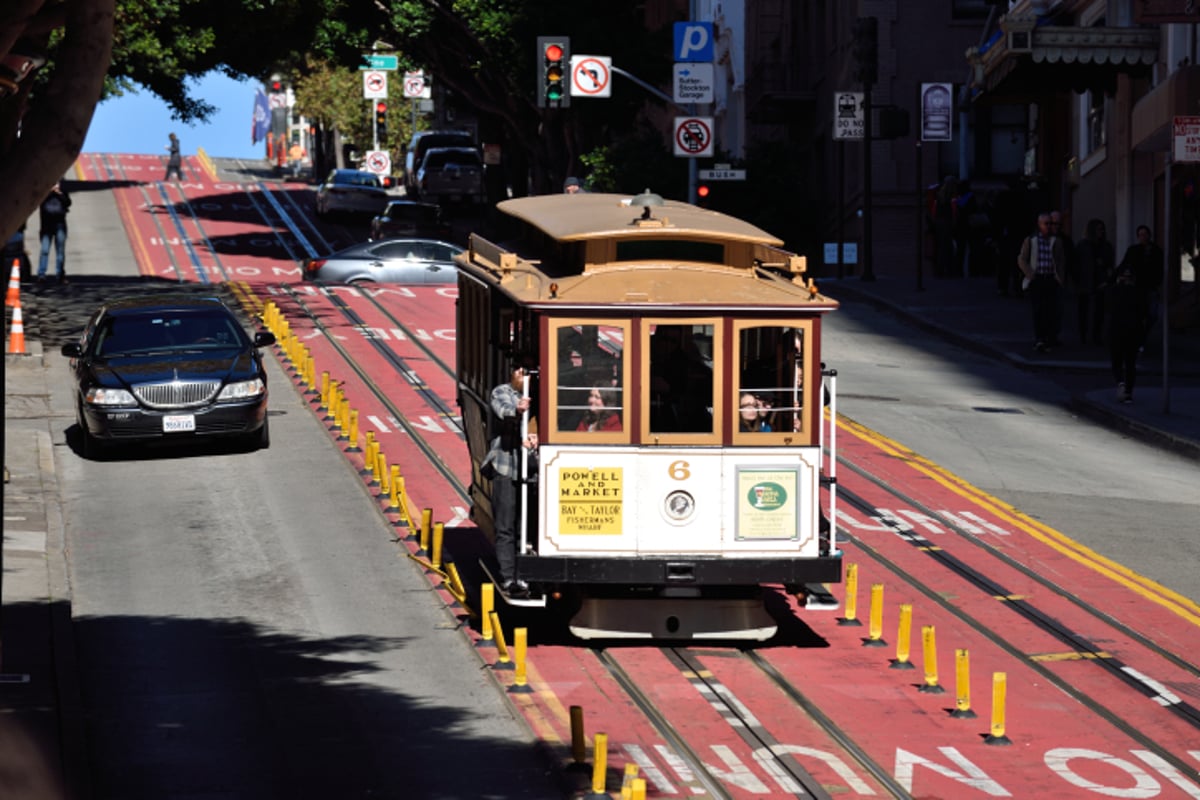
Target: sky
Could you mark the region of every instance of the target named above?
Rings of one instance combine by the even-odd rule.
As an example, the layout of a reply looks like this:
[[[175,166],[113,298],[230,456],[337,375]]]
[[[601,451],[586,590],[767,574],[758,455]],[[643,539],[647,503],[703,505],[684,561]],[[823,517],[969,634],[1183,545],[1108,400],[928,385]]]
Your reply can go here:
[[[201,146],[211,158],[265,158],[265,143],[251,144],[253,106],[257,81],[238,82],[214,71],[188,85],[192,96],[206,101],[217,108],[207,124],[188,125],[171,117],[169,106],[146,89],[98,104],[83,147],[84,153],[117,153],[158,154],[165,153],[169,133],[173,131],[179,137],[184,155],[194,155]]]

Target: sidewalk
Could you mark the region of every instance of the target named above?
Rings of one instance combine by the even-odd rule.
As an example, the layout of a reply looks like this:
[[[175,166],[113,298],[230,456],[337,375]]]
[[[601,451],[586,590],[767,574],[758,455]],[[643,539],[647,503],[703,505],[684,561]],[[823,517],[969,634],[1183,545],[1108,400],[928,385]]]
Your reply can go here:
[[[1171,330],[1165,409],[1161,327],[1156,327],[1139,362],[1138,382],[1133,404],[1118,403],[1106,346],[1079,343],[1073,307],[1065,311],[1061,345],[1044,354],[1033,350],[1031,310],[1027,300],[999,295],[994,277],[940,279],[925,275],[919,290],[914,270],[912,276],[896,277],[877,273],[876,281],[864,281],[856,276],[816,279],[822,292],[844,303],[866,303],[896,314],[914,324],[983,357],[1000,359],[1027,371],[1044,373],[1071,390],[1073,410],[1098,422],[1200,460],[1200,329]],[[1068,297],[1067,306],[1073,306],[1074,298]]]
[[[40,342],[27,343],[27,355],[5,355],[4,510],[0,621],[0,797],[57,798],[86,796],[81,768],[85,761],[68,583],[54,448],[55,438],[61,439],[61,420],[50,412],[50,395]]]

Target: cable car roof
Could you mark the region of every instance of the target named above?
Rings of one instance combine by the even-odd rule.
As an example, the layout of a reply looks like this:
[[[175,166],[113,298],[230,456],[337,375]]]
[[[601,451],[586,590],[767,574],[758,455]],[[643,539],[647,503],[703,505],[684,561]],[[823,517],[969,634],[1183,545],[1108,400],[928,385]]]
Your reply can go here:
[[[678,237],[682,235],[745,241],[775,246],[782,246],[782,240],[740,219],[685,203],[664,199],[661,205],[644,206],[631,204],[632,196],[623,194],[578,193],[573,195],[561,194],[516,198],[500,202],[496,208],[539,229],[551,237],[564,242],[614,238],[624,235]],[[643,207],[650,210],[650,219],[643,218]]]

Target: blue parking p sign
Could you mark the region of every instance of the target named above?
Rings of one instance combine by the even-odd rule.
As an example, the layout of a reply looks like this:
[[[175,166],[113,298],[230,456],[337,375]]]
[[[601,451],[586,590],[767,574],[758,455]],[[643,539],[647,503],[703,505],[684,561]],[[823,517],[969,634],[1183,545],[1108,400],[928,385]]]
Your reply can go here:
[[[673,54],[675,62],[712,62],[714,58],[713,26],[711,22],[675,22],[674,27],[674,49]]]

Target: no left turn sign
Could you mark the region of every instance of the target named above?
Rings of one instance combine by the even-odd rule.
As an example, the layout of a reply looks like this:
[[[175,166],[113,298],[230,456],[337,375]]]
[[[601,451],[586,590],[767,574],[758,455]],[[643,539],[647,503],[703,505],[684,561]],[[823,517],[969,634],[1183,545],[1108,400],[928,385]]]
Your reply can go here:
[[[571,59],[571,75],[570,92],[571,96],[596,97],[611,97],[611,57],[604,56],[574,55]]]
[[[713,117],[675,117],[675,156],[692,157],[710,157],[714,154],[713,139]]]

